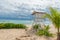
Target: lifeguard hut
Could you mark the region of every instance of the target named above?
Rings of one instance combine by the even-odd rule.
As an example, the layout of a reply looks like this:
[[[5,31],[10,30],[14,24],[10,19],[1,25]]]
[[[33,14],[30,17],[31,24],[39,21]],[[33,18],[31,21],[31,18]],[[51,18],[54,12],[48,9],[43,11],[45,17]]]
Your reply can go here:
[[[39,12],[33,11],[32,16],[33,14],[33,25],[38,24],[40,24],[42,27],[44,23],[44,18],[43,17],[45,14],[45,12]]]

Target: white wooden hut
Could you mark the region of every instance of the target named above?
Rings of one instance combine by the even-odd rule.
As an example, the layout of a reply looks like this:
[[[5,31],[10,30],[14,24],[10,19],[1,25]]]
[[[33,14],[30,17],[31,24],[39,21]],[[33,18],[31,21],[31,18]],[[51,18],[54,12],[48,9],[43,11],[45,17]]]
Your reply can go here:
[[[45,14],[45,12],[39,12],[33,11],[32,16],[33,14],[33,25],[36,24],[40,24],[42,27],[44,23],[44,18],[43,17]]]

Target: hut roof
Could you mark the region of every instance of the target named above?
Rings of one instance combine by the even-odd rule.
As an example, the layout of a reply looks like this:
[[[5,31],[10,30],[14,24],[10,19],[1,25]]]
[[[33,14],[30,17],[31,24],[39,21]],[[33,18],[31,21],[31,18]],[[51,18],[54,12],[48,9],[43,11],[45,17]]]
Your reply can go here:
[[[33,11],[32,15],[37,14],[35,13],[40,14],[45,14],[45,12],[39,12]]]

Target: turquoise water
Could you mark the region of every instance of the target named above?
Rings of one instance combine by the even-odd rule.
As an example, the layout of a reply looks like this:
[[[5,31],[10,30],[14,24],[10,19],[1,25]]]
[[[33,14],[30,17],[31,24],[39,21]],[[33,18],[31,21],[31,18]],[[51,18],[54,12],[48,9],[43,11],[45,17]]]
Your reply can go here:
[[[33,24],[33,21],[31,20],[0,20],[0,23],[11,23],[22,24]],[[51,23],[47,21],[46,21],[43,22],[47,25]]]
[[[11,23],[22,24],[32,24],[33,23],[32,20],[0,20],[0,23]]]

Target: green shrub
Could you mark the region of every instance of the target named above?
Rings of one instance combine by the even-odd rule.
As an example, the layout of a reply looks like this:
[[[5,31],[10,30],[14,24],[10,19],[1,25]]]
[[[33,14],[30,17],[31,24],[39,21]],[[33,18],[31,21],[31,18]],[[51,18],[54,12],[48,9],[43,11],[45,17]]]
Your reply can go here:
[[[39,24],[35,24],[33,27],[33,29],[37,29],[41,26]]]
[[[53,34],[49,32],[49,28],[50,30],[49,26],[50,25],[46,26],[45,25],[44,29],[38,30],[36,34],[40,36],[42,36],[45,35],[43,36],[53,37]]]
[[[53,34],[49,32],[50,27],[48,26],[50,25],[48,25],[44,27],[44,34],[45,36],[49,36],[49,37],[53,36]]]
[[[38,32],[36,34],[40,36],[43,36],[44,35],[44,31],[42,30],[38,30]]]
[[[5,27],[3,23],[1,23],[0,25],[0,29],[1,28]]]
[[[0,25],[0,29],[6,29],[17,28],[25,29],[26,27],[27,26],[23,24],[19,24],[9,23],[1,23]]]
[[[5,23],[4,25],[5,27],[3,28],[13,28],[14,26],[14,24],[12,23]]]
[[[16,24],[17,25],[14,27],[19,28],[25,29],[27,27],[23,24]]]
[[[49,37],[53,37],[53,34],[49,32],[45,32],[44,35]]]

